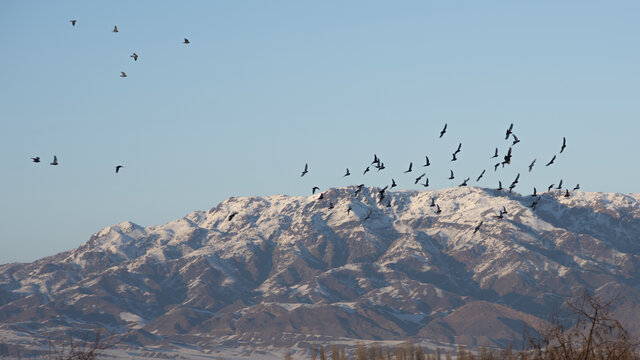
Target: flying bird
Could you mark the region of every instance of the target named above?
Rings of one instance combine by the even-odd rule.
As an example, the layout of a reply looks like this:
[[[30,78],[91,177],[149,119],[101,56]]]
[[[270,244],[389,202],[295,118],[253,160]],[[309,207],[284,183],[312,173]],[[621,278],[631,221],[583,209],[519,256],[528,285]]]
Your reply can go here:
[[[554,155],[550,161],[545,165],[548,166],[554,163],[555,159],[556,159],[556,155]]]
[[[552,185],[548,186],[548,191],[547,189],[548,192],[551,191],[551,190],[555,184],[550,184]]]
[[[437,207],[436,212],[436,214],[440,214],[441,213],[441,209],[440,209],[439,205],[436,204],[436,209]]]
[[[450,170],[450,175],[449,180],[450,180],[454,179],[454,175],[452,170]]]
[[[54,165],[55,166],[59,164],[57,158],[57,157],[55,154],[54,157],[53,162],[50,163],[50,165]]]
[[[378,171],[382,170],[386,168],[383,162],[379,162],[379,165],[377,167]]]
[[[360,186],[359,184],[354,192],[354,196],[356,196],[357,197],[361,191],[364,186],[364,184],[360,184]]]
[[[503,206],[503,211],[502,209],[503,214],[508,214],[508,213],[505,206]]]
[[[378,158],[376,154],[374,154],[374,159],[371,164],[375,164],[378,163],[378,164],[380,163],[380,159]]]
[[[348,168],[346,168],[346,172],[344,176],[343,174],[343,177],[349,176],[350,174],[350,172]]]
[[[396,187],[397,185],[394,179],[392,177],[392,183],[390,187],[391,188]]]
[[[133,61],[137,61],[138,57],[138,56],[135,52],[129,57],[131,57],[135,60]]]
[[[494,166],[494,171],[497,171],[498,166],[499,168],[500,163],[496,163]]]
[[[303,171],[301,175],[302,178],[305,174],[309,173],[308,172],[308,165],[309,164],[305,163],[305,166]]]
[[[499,185],[497,189],[499,191],[503,190],[502,184],[500,180],[499,183]]]
[[[457,159],[455,151],[452,155],[452,157],[451,161],[456,161]]]
[[[500,219],[504,218],[502,210],[500,210],[499,213],[500,214],[495,216],[495,217]]]
[[[320,200],[324,199],[324,197],[323,193],[320,193],[319,198],[318,196],[318,200]]]
[[[534,190],[532,195],[530,195],[534,197],[537,196],[537,191],[535,186],[534,189]]]
[[[467,182],[471,179],[469,178],[466,179],[459,185],[460,187],[467,186]]]
[[[562,188],[562,186],[563,180],[561,179],[556,189],[561,190]]]
[[[578,184],[573,188],[574,192],[575,190],[579,190],[580,188],[580,184]]]
[[[476,182],[477,182],[482,178],[485,173],[486,170],[483,169],[483,170],[479,176],[477,177]]]
[[[367,172],[371,171],[370,170],[370,168],[371,167],[367,166],[363,173],[364,176]]]
[[[125,167],[121,165],[117,165],[115,168],[115,173],[117,174],[121,168]]]
[[[408,173],[412,171],[412,162],[410,162],[410,164],[408,168],[409,169],[404,172],[404,173]]]
[[[514,184],[513,182],[511,185],[510,183],[509,189],[509,193],[513,192],[512,191],[516,186],[515,182]]]
[[[534,159],[531,163],[528,168],[529,168],[529,172],[531,172],[533,167],[534,167],[534,165],[536,161],[536,159]]]
[[[513,125],[513,124],[512,122],[506,132],[506,135],[505,140],[507,140],[512,133]]]
[[[436,206],[435,202],[435,198],[432,197],[431,199],[431,203],[430,205],[431,207],[435,207]]]
[[[444,128],[441,130],[439,138],[440,137],[441,139],[446,132],[447,126],[447,125],[445,122]]]
[[[460,142],[455,152],[453,153],[455,154],[459,153],[461,151],[461,147],[462,145]]]
[[[570,197],[570,194],[568,189],[566,189],[566,191],[564,195],[564,197]]]
[[[498,148],[495,148],[495,152],[493,156],[490,158],[497,158],[498,156]]]
[[[117,33],[118,33],[118,29],[117,26],[114,26],[114,30],[113,28],[112,32]]]
[[[347,208],[347,214],[349,214],[352,209],[353,208],[349,205]]]
[[[520,173],[518,173],[514,181],[513,180],[513,184],[517,184],[519,181]]]
[[[120,78],[121,77],[123,78],[128,76],[127,75],[125,72],[121,72]]]
[[[479,221],[481,222],[474,228],[473,234],[475,234],[480,228],[483,223],[483,221]]]
[[[505,164],[510,164],[512,155],[512,149],[510,146],[507,153],[508,154],[504,156],[504,161],[502,163],[503,167],[504,165]]]
[[[520,142],[520,141],[515,134],[512,134],[512,136],[514,139],[512,145],[515,145]]]
[[[184,38],[183,44],[190,44],[190,41],[186,38]]]
[[[320,190],[319,187],[315,186],[312,188],[312,195],[315,194],[315,191]]]
[[[415,180],[414,184],[418,184],[418,182],[427,174],[425,173],[421,174],[419,177],[418,176]]]
[[[566,147],[566,137],[563,137],[563,142],[561,148],[560,153],[562,153]]]
[[[31,160],[35,163],[39,163],[40,161],[40,157],[32,157]]]
[[[77,21],[78,20],[68,20],[71,22],[72,26],[75,26]]]
[[[422,166],[425,167],[430,166],[430,162],[428,156],[425,156],[425,164]]]
[[[233,212],[228,216],[227,220],[230,221],[239,213],[237,212]]]
[[[540,197],[536,198],[533,202],[530,207],[533,210],[535,210],[540,199]]]
[[[425,178],[425,183],[421,185],[425,186],[423,187],[428,187],[429,185],[429,179],[427,178]]]

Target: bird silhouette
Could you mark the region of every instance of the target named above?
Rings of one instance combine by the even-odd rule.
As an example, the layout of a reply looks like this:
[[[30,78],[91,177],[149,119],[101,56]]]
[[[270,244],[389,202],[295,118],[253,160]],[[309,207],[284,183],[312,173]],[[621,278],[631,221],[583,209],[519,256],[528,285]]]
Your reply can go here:
[[[500,210],[499,213],[500,214],[495,216],[495,217],[500,219],[504,218],[502,210]]]
[[[380,159],[376,156],[378,155],[374,154],[374,159],[371,164],[372,165],[380,162]]]
[[[320,193],[318,199],[319,200],[325,199],[324,198],[324,194],[322,193]]]
[[[456,153],[455,152],[452,154],[452,158],[451,161],[457,161]]]
[[[561,190],[562,188],[563,180],[561,179],[557,187],[556,188],[557,190]]]
[[[440,209],[439,205],[436,204],[436,212],[434,213],[439,214],[441,213],[441,209]]]
[[[414,184],[418,184],[418,182],[427,174],[425,173],[422,174],[416,178]]]
[[[460,187],[467,186],[467,182],[471,179],[470,178],[466,178],[468,179],[463,180],[463,182],[459,185]]]
[[[354,196],[356,196],[356,198],[361,191],[364,186],[364,184],[360,184],[360,186],[359,184],[354,192]]]
[[[410,164],[408,168],[409,169],[404,172],[404,173],[408,173],[412,171],[412,162],[410,162]]]
[[[347,214],[349,214],[352,209],[353,208],[349,205],[347,208]]]
[[[113,30],[111,31],[115,33],[119,32],[117,26],[114,26]]]
[[[239,213],[237,212],[233,212],[228,216],[227,220],[230,221]]]
[[[72,26],[75,26],[77,21],[78,20],[68,20],[71,22]]]
[[[566,189],[566,191],[564,195],[564,197],[570,197],[570,194],[568,189]]]
[[[530,195],[534,197],[537,196],[537,191],[535,186],[534,189],[533,194]]]
[[[449,180],[453,180],[454,178],[454,174],[452,170],[450,170],[450,175]]]
[[[556,159],[556,155],[554,155],[550,161],[545,165],[548,166],[549,166],[554,163],[555,159]]]
[[[486,170],[483,169],[483,170],[479,176],[477,177],[476,182],[477,182],[482,178],[485,173]]]
[[[532,203],[530,207],[531,208],[533,209],[531,210],[535,210],[540,199],[540,197],[537,197]]]
[[[425,178],[425,183],[421,185],[425,186],[423,187],[428,187],[429,185],[429,179],[427,178]]]
[[[580,184],[578,184],[573,188],[574,192],[575,190],[579,190],[580,188]]]
[[[504,161],[502,163],[503,167],[504,165],[505,164],[509,164],[511,163],[512,153],[512,149],[510,146],[507,153],[508,154],[504,156]]]
[[[391,188],[393,188],[397,186],[397,185],[394,179],[392,177],[392,183],[390,187]]]
[[[460,142],[455,152],[453,153],[455,154],[459,153],[461,151],[461,147],[462,145]]]
[[[528,167],[529,168],[529,172],[531,172],[533,167],[534,167],[536,160],[535,158]]]
[[[128,76],[127,75],[125,72],[121,72],[120,78],[121,77],[123,78]]]
[[[314,192],[321,189],[320,188],[316,186],[315,185],[312,189],[312,195],[316,193]]]
[[[184,38],[183,44],[190,44],[190,41],[186,38]]]
[[[53,162],[50,163],[50,165],[54,165],[55,166],[59,164],[57,158],[57,157],[55,154],[54,157]]]
[[[555,184],[552,184],[548,186],[548,191],[547,189],[548,192],[551,191],[551,190]]]
[[[364,176],[367,172],[371,171],[370,170],[370,168],[371,167],[367,166],[363,173]]]
[[[306,174],[308,173],[308,165],[306,162],[305,165],[303,172],[301,173],[301,177],[302,177]]]
[[[566,147],[566,137],[563,137],[563,142],[561,148],[560,153],[562,153]]]
[[[520,142],[520,141],[515,134],[512,133],[512,137],[514,138],[512,145],[512,146],[515,145]]]
[[[508,139],[512,132],[513,127],[513,123],[512,122],[506,132],[506,135],[505,140],[507,140]]]
[[[383,162],[379,162],[379,165],[377,167],[378,171],[380,171],[386,168]]]
[[[346,168],[346,173],[342,176],[345,177],[350,175],[350,172],[348,168]]]
[[[503,206],[503,211],[502,209],[503,214],[508,214],[508,213],[505,206]]]
[[[31,158],[32,162],[37,163],[41,162],[40,161],[40,157],[33,157]]]
[[[519,182],[520,174],[521,173],[518,173],[514,181],[513,180],[513,184],[517,184]]]
[[[137,61],[138,57],[138,56],[135,52],[129,57],[131,57],[135,60],[133,61]]]
[[[446,132],[447,126],[447,125],[445,122],[444,128],[441,130],[439,138],[440,137],[441,139]]]
[[[430,206],[433,207],[437,206],[436,205],[435,202],[435,198],[432,197],[431,200]]]
[[[117,174],[121,168],[125,167],[121,165],[117,165],[115,168],[115,173]]]
[[[490,158],[497,158],[498,156],[498,149],[496,146],[495,151],[494,155]]]
[[[425,156],[425,164],[422,166],[425,167],[430,166],[431,163],[430,162],[428,156]]]
[[[479,232],[479,230],[483,223],[483,221],[479,221],[481,222],[474,228],[473,234],[475,234],[478,230]]]
[[[516,184],[512,183],[511,185],[510,183],[509,189],[509,193],[513,192],[512,191],[516,186]]]
[[[498,166],[499,168],[500,163],[496,163],[494,166],[494,171],[497,171]]]
[[[499,185],[497,189],[499,191],[503,190],[502,184],[500,180],[499,183]]]

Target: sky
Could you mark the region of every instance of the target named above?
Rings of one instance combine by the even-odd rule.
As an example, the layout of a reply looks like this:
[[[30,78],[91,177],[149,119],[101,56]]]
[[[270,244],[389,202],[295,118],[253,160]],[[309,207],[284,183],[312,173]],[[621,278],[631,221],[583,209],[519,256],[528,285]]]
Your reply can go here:
[[[579,183],[583,191],[640,193],[640,168],[634,161],[638,155],[640,64],[638,1],[326,1],[36,1],[9,0],[0,2],[0,246],[0,263],[31,261],[77,247],[102,228],[126,220],[145,226],[164,224],[196,210],[207,210],[231,196],[310,195],[312,186],[326,188],[359,184],[384,187],[394,179],[402,190],[425,189],[413,183],[416,176],[426,171],[431,191],[457,185],[469,176],[469,185],[495,188],[499,179],[507,186],[521,172],[516,192],[530,194],[562,179],[569,188]],[[498,146],[501,158],[512,141],[503,139],[510,122],[521,142],[513,146],[513,163],[494,172],[492,154]],[[376,153],[387,168],[361,175]],[[568,146],[551,167],[544,166],[559,150],[564,136]],[[463,144],[456,163],[449,161],[459,142]],[[446,122],[449,128],[442,139],[437,136]],[[526,168],[533,159],[538,159],[531,174]],[[421,167],[427,154],[433,165]],[[479,182],[474,181],[483,169],[488,170]],[[299,176],[306,162],[310,173]],[[48,165],[56,154],[60,165]],[[413,161],[414,172],[403,173]],[[140,56],[136,62],[129,56],[135,51]],[[450,169],[457,178],[448,181]],[[29,158],[42,157],[38,165]],[[115,175],[115,165],[125,166]],[[353,175],[343,177],[347,167]]]

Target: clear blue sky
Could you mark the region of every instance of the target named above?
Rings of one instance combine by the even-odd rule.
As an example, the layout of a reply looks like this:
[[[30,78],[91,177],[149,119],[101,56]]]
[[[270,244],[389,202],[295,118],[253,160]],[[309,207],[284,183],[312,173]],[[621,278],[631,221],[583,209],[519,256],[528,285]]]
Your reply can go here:
[[[640,168],[634,160],[638,156],[640,63],[638,1],[211,1],[5,1],[0,3],[0,262],[28,261],[76,247],[101,228],[127,219],[144,226],[164,223],[199,209],[209,209],[228,197],[271,194],[308,195],[312,186],[329,187],[363,183],[382,187],[394,178],[402,189],[421,189],[412,182],[417,173],[402,174],[411,160],[416,168],[428,154],[433,164],[427,171],[433,189],[458,185],[464,177],[472,177],[471,185],[495,187],[499,179],[508,185],[519,171],[523,175],[516,191],[527,194],[562,179],[568,187],[580,183],[583,191],[640,192]],[[490,156],[498,146],[502,155],[508,146],[503,134],[511,121],[521,142],[514,147],[513,165],[494,173]],[[381,157],[388,169],[361,176],[375,153]],[[548,168],[543,166],[559,149],[563,135],[569,140],[567,150]],[[464,144],[456,164],[449,160],[459,141]],[[532,158],[539,159],[531,175],[525,170]],[[437,135],[446,121],[450,129],[441,140]],[[299,178],[305,161],[311,166],[309,175]],[[477,184],[474,178],[486,167],[488,174]],[[47,165],[56,153],[60,166]],[[41,156],[42,164],[30,163],[31,156]],[[447,180],[449,168],[457,174],[454,181]],[[117,176],[113,170],[117,164],[126,166]],[[140,56],[136,63],[129,57],[134,51]],[[354,175],[342,178],[346,166]],[[68,20],[78,19],[74,28]]]

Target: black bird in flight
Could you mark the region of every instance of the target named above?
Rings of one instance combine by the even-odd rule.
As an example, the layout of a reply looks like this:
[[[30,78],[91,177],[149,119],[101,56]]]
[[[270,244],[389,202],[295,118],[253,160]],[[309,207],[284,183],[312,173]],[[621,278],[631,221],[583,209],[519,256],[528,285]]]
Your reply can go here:
[[[461,147],[462,145],[460,142],[455,152],[453,153],[455,154],[459,153],[461,151]]]
[[[356,196],[356,198],[364,186],[364,184],[360,184],[360,186],[359,184],[354,192],[354,196]]]
[[[566,191],[564,195],[564,197],[570,197],[570,194],[568,189],[566,189]]]
[[[442,138],[442,136],[446,133],[447,125],[445,122],[444,128],[441,130],[440,135],[439,137]]]
[[[190,44],[190,41],[186,38],[184,38],[183,44]]]
[[[435,198],[432,197],[431,199],[431,203],[430,205],[431,207],[435,207],[436,206],[435,202]]]
[[[133,61],[137,61],[138,57],[138,56],[135,52],[129,57],[131,57],[135,60]]]
[[[517,184],[519,181],[520,173],[518,173],[514,181],[513,180],[513,184]]]
[[[436,204],[436,209],[437,207],[436,212],[436,214],[440,214],[441,213],[441,209],[440,209],[439,205]]]
[[[554,163],[555,159],[556,159],[556,155],[554,155],[550,161],[545,165],[548,166]]]
[[[75,26],[77,21],[78,20],[68,20],[71,22],[72,26]]]
[[[374,159],[371,164],[375,164],[378,163],[378,164],[380,163],[380,159],[378,158],[376,154],[374,154]]]
[[[504,218],[502,210],[499,210],[499,215],[496,215],[495,217],[500,219]]]
[[[450,161],[456,161],[457,159],[455,151],[452,155],[452,160]]]
[[[410,162],[410,164],[408,168],[409,169],[404,172],[404,173],[408,173],[412,171],[412,162]]]
[[[50,163],[50,165],[54,165],[55,166],[59,164],[57,158],[55,154],[54,157],[53,162]]]
[[[308,172],[308,163],[305,163],[305,166],[303,171],[301,175],[302,178],[305,174],[309,173]]]
[[[529,168],[529,172],[531,172],[533,167],[534,167],[534,165],[536,161],[536,159],[534,159],[531,163],[528,168]]]
[[[346,168],[346,172],[344,176],[343,174],[343,177],[349,176],[350,174],[350,172],[348,168]]]
[[[127,74],[126,73],[121,71],[121,73],[120,77],[125,78],[123,77],[127,77]]]
[[[316,190],[320,190],[319,187],[315,186],[312,188],[312,195],[316,193],[315,192]]]
[[[429,185],[429,179],[427,178],[425,178],[425,183],[421,185],[425,186],[423,187],[428,187]]]
[[[561,154],[566,147],[566,137],[563,137],[563,141],[560,152]]]
[[[460,187],[467,186],[467,182],[471,179],[469,178],[466,179],[459,185]]]
[[[116,175],[118,173],[120,169],[124,167],[125,166],[119,165],[118,164],[115,168]]]
[[[503,189],[501,181],[499,181],[499,187],[496,189],[499,191],[503,190]]]
[[[425,173],[421,174],[419,177],[418,176],[415,180],[414,184],[418,184],[418,182],[427,174]]]
[[[392,183],[390,187],[391,188],[393,188],[397,186],[397,185],[394,179],[392,177]]]
[[[563,180],[561,179],[556,189],[561,190],[562,188]]]
[[[512,145],[515,145],[520,142],[520,141],[515,134],[512,134],[512,136],[514,139]]]
[[[509,189],[509,193],[513,192],[512,191],[516,186],[515,182],[514,184],[513,182],[511,185],[510,183]]]
[[[347,214],[349,214],[352,209],[353,208],[349,205],[347,208]]]
[[[498,166],[499,168],[500,163],[496,163],[494,166],[494,171],[497,171]]]
[[[533,197],[537,196],[537,191],[535,186],[534,189],[532,196],[531,194],[532,198]]]
[[[425,164],[422,166],[425,167],[430,166],[430,162],[428,156],[425,156]]]
[[[531,208],[533,209],[531,210],[535,210],[540,199],[540,197],[537,197],[533,202],[530,207]]]
[[[382,170],[386,168],[383,162],[379,162],[379,165],[377,167],[378,171]]]
[[[479,221],[481,222],[474,228],[473,234],[475,234],[480,228],[483,223],[483,221]]]
[[[371,167],[367,166],[363,173],[364,176],[367,172],[371,171],[370,170],[370,168]]]
[[[574,192],[575,190],[579,190],[580,188],[580,184],[578,184],[573,188]]]
[[[40,157],[32,157],[31,160],[35,163],[39,163],[40,161]]]
[[[477,177],[476,182],[477,182],[482,178],[485,173],[486,170],[483,169],[483,170],[479,176]]]
[[[390,199],[386,206],[386,207],[390,208],[388,207],[391,207],[391,201]]]
[[[450,175],[449,180],[450,180],[454,179],[454,175],[452,170],[450,170]]]
[[[510,164],[512,155],[512,149],[510,146],[507,153],[508,154],[504,156],[504,161],[502,163],[503,167],[504,165],[505,164]]]
[[[318,196],[318,200],[320,200],[324,199],[324,197],[323,193],[320,193],[319,198]]]
[[[114,30],[113,28],[112,32],[117,33],[118,31],[117,25],[116,27],[114,24]]]
[[[513,127],[513,123],[512,122],[506,132],[506,135],[505,140],[507,140],[508,139],[512,132]]]
[[[497,158],[498,156],[498,148],[495,148],[495,152],[493,156],[490,158]]]
[[[508,213],[505,206],[503,206],[503,211],[502,209],[503,214],[508,214]]]
[[[230,221],[239,213],[237,212],[233,212],[228,216],[227,220]]]
[[[550,184],[552,185],[548,186],[548,191],[547,189],[548,192],[551,191],[551,190],[555,184]]]

